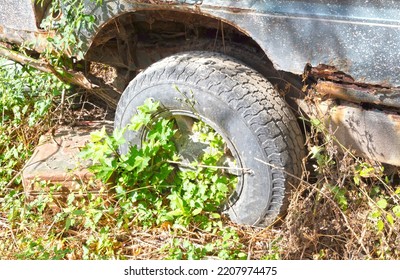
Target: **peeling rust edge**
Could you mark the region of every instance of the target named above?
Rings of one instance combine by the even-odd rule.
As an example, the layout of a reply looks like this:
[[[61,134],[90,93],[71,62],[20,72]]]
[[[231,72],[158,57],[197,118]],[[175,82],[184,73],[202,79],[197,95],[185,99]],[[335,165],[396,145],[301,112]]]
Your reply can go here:
[[[365,103],[386,106],[394,108],[400,109],[400,89],[395,88],[391,89],[375,87],[372,86],[364,88],[349,84],[337,84],[339,83],[320,81],[315,87],[316,91],[321,94],[327,96],[331,98],[336,98],[352,102],[359,103]]]
[[[353,103],[345,103],[341,105],[335,105],[330,100],[314,105],[313,111],[324,123],[327,128],[334,136],[334,137],[343,149],[347,149],[353,151],[358,155],[380,162],[396,166],[400,166],[400,114],[377,110],[365,110],[360,106]]]
[[[0,25],[0,42],[9,43],[27,47],[30,49],[40,53],[44,51],[48,46],[48,42],[47,38],[52,36],[52,32],[36,32],[20,30],[16,30]]]

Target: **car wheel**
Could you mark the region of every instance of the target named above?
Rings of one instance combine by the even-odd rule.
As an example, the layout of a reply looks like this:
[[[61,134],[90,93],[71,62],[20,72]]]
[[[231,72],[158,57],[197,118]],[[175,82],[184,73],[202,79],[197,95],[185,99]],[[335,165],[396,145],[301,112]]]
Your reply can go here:
[[[193,120],[200,119],[221,135],[228,147],[227,157],[232,157],[236,165],[237,186],[225,206],[224,211],[232,221],[240,224],[257,225],[267,225],[274,221],[287,207],[288,193],[301,173],[301,161],[303,157],[303,138],[296,119],[279,93],[262,75],[232,58],[218,53],[210,52],[185,52],[168,57],[152,65],[133,79],[122,95],[117,108],[114,127],[119,128],[126,126],[136,112],[136,108],[149,98],[159,101],[161,105],[159,116],[166,112],[177,120],[178,127],[183,133],[187,133]],[[129,143],[121,146],[121,152],[127,152],[129,145],[142,145],[144,131],[134,132],[129,130],[125,136]],[[191,154],[187,157],[194,157],[197,149],[192,145],[189,152],[182,148],[182,153]]]

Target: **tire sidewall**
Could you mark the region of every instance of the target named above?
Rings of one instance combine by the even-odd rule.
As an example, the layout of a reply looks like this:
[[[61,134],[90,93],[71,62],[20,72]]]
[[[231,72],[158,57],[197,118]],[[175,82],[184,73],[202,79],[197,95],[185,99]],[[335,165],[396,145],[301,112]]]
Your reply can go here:
[[[199,116],[215,130],[230,142],[230,148],[236,151],[238,164],[251,172],[245,172],[240,176],[238,186],[227,205],[226,212],[232,221],[242,224],[257,224],[265,216],[270,203],[272,178],[269,166],[265,164],[268,160],[259,140],[239,110],[230,106],[228,101],[217,93],[201,88],[194,84],[177,79],[172,81],[147,81],[143,73],[137,76],[124,92],[126,102],[119,108],[119,115],[114,127],[121,128],[129,124],[132,117],[137,111],[137,107],[142,105],[146,99],[150,98],[159,101],[162,110],[169,110],[190,111]],[[126,131],[125,138],[129,141],[129,145],[141,146],[141,132]],[[121,152],[125,154],[128,150],[128,144],[121,146]],[[190,102],[194,102],[194,106],[190,106]]]

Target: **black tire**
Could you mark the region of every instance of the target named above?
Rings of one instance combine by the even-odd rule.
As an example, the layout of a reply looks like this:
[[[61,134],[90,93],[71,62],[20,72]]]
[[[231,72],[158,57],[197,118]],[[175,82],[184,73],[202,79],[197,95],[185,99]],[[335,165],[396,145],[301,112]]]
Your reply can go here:
[[[212,52],[187,52],[168,57],[154,64],[134,78],[122,95],[117,108],[114,127],[121,128],[128,124],[139,106],[148,98],[158,99],[164,108],[173,111],[190,112],[194,109],[186,102],[182,102],[182,93],[190,94],[196,102],[194,106],[196,113],[225,138],[234,154],[239,166],[252,172],[241,172],[238,185],[226,211],[232,221],[242,224],[257,225],[269,225],[286,209],[288,192],[296,182],[295,177],[301,174],[301,162],[303,155],[303,138],[296,120],[283,99],[270,83],[257,72],[227,56]],[[125,136],[131,144],[140,145],[141,137],[138,133],[128,132]],[[129,146],[123,145],[120,150],[125,153]],[[180,94],[174,87],[180,88]]]

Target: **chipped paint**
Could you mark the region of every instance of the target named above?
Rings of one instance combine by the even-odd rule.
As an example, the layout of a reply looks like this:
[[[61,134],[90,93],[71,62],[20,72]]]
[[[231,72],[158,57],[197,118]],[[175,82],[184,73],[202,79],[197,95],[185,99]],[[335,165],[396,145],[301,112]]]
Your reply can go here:
[[[305,65],[310,64],[314,67],[321,65],[330,65],[352,77],[358,83],[383,84],[395,87],[400,86],[400,65],[396,62],[400,61],[400,34],[400,3],[387,0],[376,1],[360,0],[351,1],[327,0],[288,1],[282,0],[247,0],[239,1],[203,0],[200,5],[195,1],[132,1],[122,0],[117,3],[113,1],[104,1],[104,6],[100,8],[92,7],[91,12],[97,15],[99,22],[99,28],[118,15],[141,10],[169,10],[196,13],[221,20],[235,27],[256,41],[261,48],[273,63],[276,69],[302,75]],[[89,41],[88,48],[94,35],[84,34]]]
[[[341,99],[353,102],[360,103],[368,103],[382,106],[386,106],[400,109],[400,89],[386,89],[386,88],[370,86],[366,87],[362,87],[352,84],[341,84],[330,82],[319,82],[315,87],[316,91],[321,94],[325,95],[331,98]]]
[[[353,150],[359,155],[378,161],[396,166],[400,166],[400,116],[395,112],[376,110],[367,110],[354,104],[345,104],[337,106],[332,106],[326,102],[317,105],[320,116],[342,147],[346,147],[346,149]]]
[[[92,1],[85,0],[88,12],[96,15],[98,25],[94,31],[81,31],[88,50],[94,37],[106,23],[122,14],[144,10],[169,10],[195,13],[218,19],[235,27],[256,41],[277,69],[302,75],[305,65],[310,64],[314,67],[321,65],[329,65],[352,77],[356,83],[379,84],[394,87],[400,86],[400,65],[396,62],[400,61],[400,33],[400,2],[385,0],[376,1],[360,0],[351,1],[331,0],[244,0],[240,1],[208,0],[108,0],[104,0],[102,6],[96,7]],[[31,0],[0,0],[0,25],[19,30],[32,31],[36,30]],[[20,15],[24,15],[24,21],[20,21]]]

